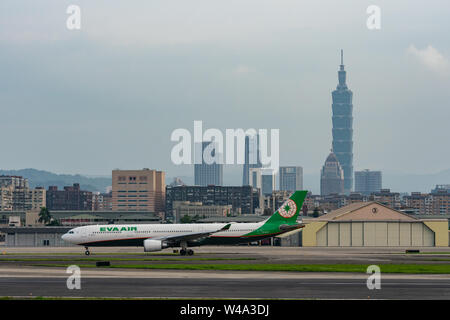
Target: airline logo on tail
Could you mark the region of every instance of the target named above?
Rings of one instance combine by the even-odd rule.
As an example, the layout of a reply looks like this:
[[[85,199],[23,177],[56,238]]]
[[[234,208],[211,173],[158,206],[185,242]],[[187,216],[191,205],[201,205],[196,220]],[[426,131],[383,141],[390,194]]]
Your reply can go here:
[[[286,218],[290,218],[294,216],[297,210],[297,207],[294,201],[290,199],[288,199],[281,207],[278,211],[278,212],[282,217]]]

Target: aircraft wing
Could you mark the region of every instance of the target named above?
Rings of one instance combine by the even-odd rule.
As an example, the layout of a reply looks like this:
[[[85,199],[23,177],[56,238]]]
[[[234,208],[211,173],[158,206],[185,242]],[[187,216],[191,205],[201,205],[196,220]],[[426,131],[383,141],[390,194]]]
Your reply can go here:
[[[184,234],[180,234],[172,236],[166,236],[153,238],[151,239],[166,241],[170,242],[189,241],[195,240],[208,237],[209,236],[214,233],[225,231],[229,229],[231,225],[232,224],[228,224],[223,227],[214,231],[204,232],[188,233]]]

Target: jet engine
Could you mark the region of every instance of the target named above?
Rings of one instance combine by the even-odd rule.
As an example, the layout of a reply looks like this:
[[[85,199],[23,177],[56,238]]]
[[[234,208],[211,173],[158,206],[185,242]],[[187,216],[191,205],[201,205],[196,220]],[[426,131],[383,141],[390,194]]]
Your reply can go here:
[[[144,251],[147,252],[159,251],[163,249],[168,247],[167,244],[160,240],[146,239],[143,243],[144,247]]]

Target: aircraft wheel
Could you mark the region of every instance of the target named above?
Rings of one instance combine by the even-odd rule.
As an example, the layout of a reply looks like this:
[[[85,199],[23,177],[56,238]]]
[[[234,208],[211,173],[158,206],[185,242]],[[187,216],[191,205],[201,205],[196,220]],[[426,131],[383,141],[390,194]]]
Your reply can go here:
[[[180,255],[182,256],[186,255],[186,250],[182,249],[180,251]]]
[[[85,255],[89,256],[90,255],[90,251],[88,250],[86,250],[85,253]]]
[[[194,251],[190,249],[187,251],[187,253],[190,257],[191,256],[194,254]]]

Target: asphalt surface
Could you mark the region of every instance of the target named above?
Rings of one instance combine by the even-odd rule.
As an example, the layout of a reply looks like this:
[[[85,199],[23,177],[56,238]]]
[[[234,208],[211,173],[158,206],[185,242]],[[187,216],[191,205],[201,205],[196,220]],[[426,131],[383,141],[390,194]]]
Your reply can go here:
[[[66,278],[0,278],[0,296],[32,297],[41,296],[76,297],[135,297],[158,298],[196,298],[200,297],[215,298],[240,298],[301,299],[440,299],[450,299],[450,280],[398,279],[390,279],[382,280],[380,289],[368,290],[365,279],[318,279],[314,278],[308,279],[192,279],[144,278],[87,278],[81,280],[81,289],[68,290],[66,284]]]

